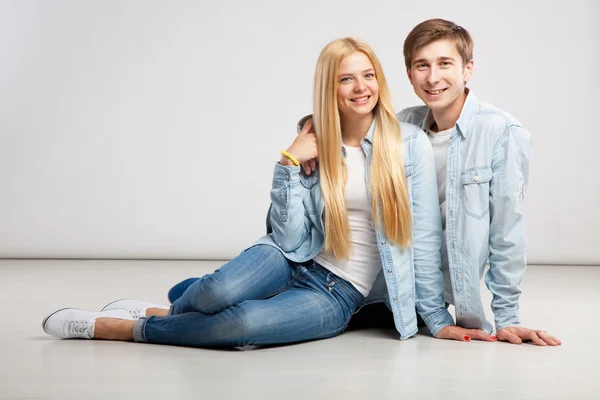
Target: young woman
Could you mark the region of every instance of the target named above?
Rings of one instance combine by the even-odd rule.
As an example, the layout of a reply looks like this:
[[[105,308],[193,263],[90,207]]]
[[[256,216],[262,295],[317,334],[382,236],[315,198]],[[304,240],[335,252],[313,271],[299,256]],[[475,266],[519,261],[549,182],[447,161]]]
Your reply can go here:
[[[425,134],[416,126],[398,123],[391,105],[389,90],[378,59],[367,44],[351,38],[334,40],[323,49],[317,63],[314,82],[314,135],[310,121],[281,157],[274,170],[269,218],[272,231],[240,255],[213,273],[183,283],[188,288],[169,307],[128,300],[115,301],[98,313],[64,308],[44,318],[43,327],[48,334],[60,338],[108,339],[199,347],[234,347],[248,345],[274,345],[332,337],[344,331],[354,313],[367,302],[384,301],[391,308],[401,340],[417,333],[416,309],[435,337],[470,341],[470,336],[485,334],[456,327],[443,302],[443,279],[440,260],[441,228],[433,154]],[[318,157],[318,169],[308,177],[301,169],[300,164]]]

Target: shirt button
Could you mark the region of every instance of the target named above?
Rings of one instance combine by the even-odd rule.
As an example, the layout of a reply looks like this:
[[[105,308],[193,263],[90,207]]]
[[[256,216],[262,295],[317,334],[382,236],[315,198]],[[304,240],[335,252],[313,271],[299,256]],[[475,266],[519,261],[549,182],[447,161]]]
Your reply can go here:
[[[386,245],[387,244],[386,241],[382,241],[381,244],[382,245]]]
[[[392,269],[388,269],[387,271],[388,273],[392,273]]]
[[[476,182],[480,180],[478,179],[480,179],[478,175],[475,175],[473,178],[473,180]]]
[[[397,302],[397,298],[395,296],[393,299],[393,302]]]

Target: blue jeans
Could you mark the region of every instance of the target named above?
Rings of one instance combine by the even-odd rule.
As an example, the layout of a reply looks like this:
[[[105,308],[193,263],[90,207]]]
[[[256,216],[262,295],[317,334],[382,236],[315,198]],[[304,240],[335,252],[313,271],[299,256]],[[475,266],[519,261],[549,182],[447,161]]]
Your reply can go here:
[[[199,347],[235,347],[249,345],[273,345],[327,338],[340,334],[347,326],[352,316],[364,303],[365,299],[351,284],[314,262],[300,264],[287,260],[280,251],[270,246],[260,245],[249,249],[213,273],[197,278],[189,279],[175,286],[169,293],[169,298],[173,301],[169,316],[141,318],[134,327],[134,340],[142,342]]]

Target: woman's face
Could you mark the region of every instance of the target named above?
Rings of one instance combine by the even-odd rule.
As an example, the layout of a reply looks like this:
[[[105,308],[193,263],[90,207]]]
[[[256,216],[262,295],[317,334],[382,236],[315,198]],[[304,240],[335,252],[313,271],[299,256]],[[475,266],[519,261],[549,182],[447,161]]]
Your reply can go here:
[[[356,52],[343,58],[339,69],[337,95],[338,108],[343,117],[353,117],[370,115],[378,102],[378,83],[375,74],[374,68],[368,57],[363,52]]]

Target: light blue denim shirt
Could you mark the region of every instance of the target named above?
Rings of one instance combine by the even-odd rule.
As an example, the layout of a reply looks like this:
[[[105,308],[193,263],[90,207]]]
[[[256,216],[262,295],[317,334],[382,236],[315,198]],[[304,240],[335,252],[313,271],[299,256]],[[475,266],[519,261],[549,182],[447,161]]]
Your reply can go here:
[[[531,136],[516,119],[507,113],[477,99],[473,93],[469,92],[448,147],[447,158],[446,205],[446,236],[449,269],[458,325],[468,328],[483,329],[492,332],[491,324],[486,321],[480,294],[480,280],[484,274],[488,258],[491,266],[485,276],[486,285],[493,295],[491,304],[495,319],[496,331],[506,327],[519,325],[518,313],[521,281],[526,269],[525,227],[523,217],[523,199],[529,176],[531,152]],[[430,110],[425,105],[402,110],[397,116],[400,121],[415,124],[426,130],[432,117]]]
[[[393,312],[395,325],[403,341],[418,332],[415,307],[434,336],[445,326],[455,324],[444,304],[443,293],[444,287],[440,256],[441,242],[441,220],[437,194],[435,163],[431,147],[425,133],[415,125],[401,124],[403,139],[403,158],[413,219],[413,245],[404,249],[389,242],[382,227],[375,229],[382,265],[366,303],[385,302]],[[254,244],[265,244],[279,248],[289,260],[303,262],[313,259],[324,246],[324,225],[323,218],[324,204],[319,183],[319,170],[306,177],[300,167],[287,167],[275,164],[267,229],[269,233]],[[372,156],[374,122],[361,144],[369,166]],[[366,168],[366,182],[369,189],[369,168]]]

